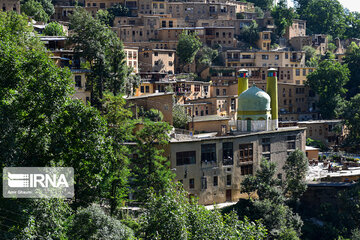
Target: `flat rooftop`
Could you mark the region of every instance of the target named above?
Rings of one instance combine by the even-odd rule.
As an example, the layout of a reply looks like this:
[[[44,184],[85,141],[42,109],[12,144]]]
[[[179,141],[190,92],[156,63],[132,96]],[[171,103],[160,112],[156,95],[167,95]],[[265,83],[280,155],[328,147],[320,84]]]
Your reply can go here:
[[[307,128],[293,127],[289,127],[285,128],[278,128],[278,130],[267,131],[251,132],[234,132],[230,135],[223,136],[219,136],[209,135],[209,137],[207,137],[196,135],[191,136],[186,134],[176,134],[172,137],[170,141],[171,143],[192,142],[211,140],[224,139],[231,139],[245,137],[260,135],[274,134],[281,133],[299,131],[305,131],[306,129]]]
[[[306,179],[309,183],[313,183],[317,181],[319,181],[324,178],[331,177],[329,178],[336,177],[340,177],[355,176],[360,175],[360,167],[350,167],[349,166],[347,170],[340,170],[336,172],[330,172],[328,171],[328,167],[324,167],[323,163],[320,163],[316,166],[309,166],[309,170]],[[338,166],[342,167],[339,165],[333,163],[332,162],[333,166]]]

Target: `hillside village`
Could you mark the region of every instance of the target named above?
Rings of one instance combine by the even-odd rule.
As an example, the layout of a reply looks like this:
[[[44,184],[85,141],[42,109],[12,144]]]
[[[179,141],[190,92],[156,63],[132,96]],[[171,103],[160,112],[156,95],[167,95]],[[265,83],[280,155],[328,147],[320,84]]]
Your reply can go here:
[[[257,5],[257,1],[213,0],[80,0],[54,0],[52,14],[47,17],[28,14],[30,7],[17,0],[0,0],[3,12],[27,13],[29,21],[52,61],[60,68],[70,70],[74,90],[70,98],[80,100],[84,105],[96,107],[101,113],[112,113],[104,102],[108,97],[106,90],[120,94],[121,100],[116,100],[125,115],[131,116],[135,123],[131,134],[137,136],[149,127],[147,121],[165,122],[170,125],[166,143],[157,146],[162,152],[151,151],[149,158],[161,155],[164,159],[167,171],[172,174],[174,182],[180,183],[189,198],[195,197],[200,205],[224,204],[237,206],[244,199],[250,198],[250,191],[244,190],[252,177],[257,175],[264,167],[263,159],[276,165],[273,171],[274,181],[286,183],[288,174],[286,170],[288,159],[303,151],[306,166],[305,177],[307,189],[301,200],[308,207],[320,208],[322,202],[338,204],[335,195],[344,190],[353,188],[360,177],[360,164],[356,150],[356,144],[348,144],[349,139],[353,140],[355,125],[345,113],[337,114],[340,95],[348,101],[359,92],[357,87],[349,87],[346,93],[333,94],[336,104],[326,108],[326,98],[314,80],[317,74],[323,73],[323,61],[335,66],[333,72],[341,66],[352,66],[348,56],[359,49],[360,39],[353,37],[343,38],[321,32],[315,32],[312,24],[309,31],[307,20],[302,19],[282,1],[270,8]],[[113,77],[113,62],[101,70],[94,68],[102,55],[108,54],[108,50],[94,50],[96,57],[90,61],[80,37],[72,16],[78,13],[94,20],[113,33],[109,39],[110,46],[115,36],[121,43],[116,47],[122,57],[112,57],[123,63],[126,74]],[[142,146],[135,138],[120,139],[119,150],[125,145],[124,156],[135,164],[145,158],[141,153]],[[129,191],[123,199],[136,202],[129,209],[135,209],[142,193]],[[102,71],[115,80],[100,86]],[[351,68],[350,73],[333,75],[339,79],[351,78],[353,73]],[[109,133],[118,127],[119,122],[108,122]],[[59,26],[59,31],[48,35],[51,24]],[[279,239],[277,233],[271,232],[267,239]],[[115,87],[117,80],[125,82],[125,87]],[[332,95],[328,95],[328,104],[332,103]],[[149,143],[160,142],[160,137]],[[343,88],[344,84],[333,89]],[[117,135],[108,137],[116,139]]]

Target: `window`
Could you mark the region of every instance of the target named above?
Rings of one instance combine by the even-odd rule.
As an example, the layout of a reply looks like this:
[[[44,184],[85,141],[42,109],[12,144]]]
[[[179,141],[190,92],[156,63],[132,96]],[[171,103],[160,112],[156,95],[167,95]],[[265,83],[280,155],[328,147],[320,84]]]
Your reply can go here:
[[[232,176],[231,175],[227,175],[226,180],[226,184],[227,186],[231,186],[231,180]]]
[[[236,99],[231,99],[231,111],[235,111],[236,103],[236,101],[235,103]]]
[[[292,135],[294,136],[287,136],[287,140],[289,141],[293,141],[296,140],[296,135]]]
[[[302,75],[305,76],[306,76],[306,69],[303,69],[303,71]]]
[[[145,92],[147,93],[151,92],[149,90],[149,86],[145,86]]]
[[[223,145],[223,165],[233,165],[233,143],[231,142],[224,142]]]
[[[213,185],[214,187],[218,186],[218,176],[214,176],[213,179]]]
[[[262,154],[262,157],[269,161],[270,161],[270,156],[272,155],[268,154]]]
[[[171,61],[169,61],[168,64],[169,66],[173,66],[173,62]]]
[[[200,92],[200,85],[195,85],[195,92]]]
[[[207,178],[203,176],[201,179],[201,189],[207,189]]]
[[[100,8],[104,9],[105,7],[105,3],[100,3]]]
[[[217,96],[220,95],[220,89],[216,89],[216,94]]]
[[[275,55],[275,60],[279,60],[279,55]]]
[[[226,96],[226,89],[223,89],[223,95]]]
[[[288,53],[285,53],[285,59],[288,59],[289,57]]]
[[[158,52],[154,52],[154,56],[158,56]]]
[[[271,150],[270,146],[271,146],[270,142],[270,138],[263,138],[262,141],[262,152],[270,152]]]
[[[252,164],[250,165],[241,166],[241,175],[252,175],[253,173],[253,166]]]
[[[290,149],[295,149],[295,142],[288,142],[287,144],[287,148]]]
[[[195,183],[193,178],[189,179],[189,187],[190,189],[194,189],[195,187]]]
[[[184,152],[177,152],[176,155],[176,165],[179,166],[183,165],[196,164],[196,151],[188,151]]]
[[[202,144],[201,147],[201,162],[216,162],[216,144]]]
[[[166,26],[166,21],[162,21],[162,27],[165,28]]]
[[[82,87],[81,80],[81,76],[75,76],[75,87]]]
[[[246,162],[253,161],[253,144],[242,144],[240,145],[239,146],[239,161],[242,162]]]
[[[309,69],[309,73],[312,73],[313,71],[313,69]]]
[[[141,93],[144,93],[144,86],[141,86],[140,90],[141,88]]]
[[[262,55],[262,59],[264,60],[268,60],[269,59],[269,55]]]
[[[300,76],[300,69],[296,69],[296,76]]]

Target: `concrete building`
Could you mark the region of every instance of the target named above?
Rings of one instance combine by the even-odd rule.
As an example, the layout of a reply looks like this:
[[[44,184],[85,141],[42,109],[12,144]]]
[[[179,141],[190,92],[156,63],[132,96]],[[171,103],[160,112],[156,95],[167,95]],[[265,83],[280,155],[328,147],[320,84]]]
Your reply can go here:
[[[14,11],[20,14],[20,1],[18,0],[0,0],[0,5],[3,12],[8,11]]]
[[[266,50],[269,51],[271,46],[271,36],[272,32],[270,31],[261,31],[263,32],[259,32],[259,39],[256,44],[258,48],[262,50]]]
[[[229,123],[230,118],[228,117],[223,117],[216,115],[205,115],[203,116],[196,116],[191,118],[191,121],[188,122],[188,129],[194,133],[194,134],[203,133],[211,133],[215,132],[218,136],[226,135],[230,132]]]
[[[138,73],[139,71],[138,60],[139,62],[139,52],[137,47],[130,47],[124,46],[124,50],[126,59],[127,66],[132,68],[134,73]]]
[[[134,114],[134,116],[137,116],[137,110],[141,107],[145,108],[143,109],[145,110],[156,109],[162,112],[162,113],[164,117],[163,121],[165,121],[172,125],[173,123],[173,117],[172,113],[173,107],[173,94],[175,93],[152,93],[154,94],[149,94],[140,96],[128,97],[124,99],[126,99],[128,104],[131,108]]]
[[[150,50],[144,49],[139,51],[139,67],[141,72],[159,72],[171,74],[174,74],[175,50],[165,49],[156,49]]]
[[[85,103],[90,103],[91,97],[91,91],[87,89],[86,85],[87,75],[90,71],[89,70],[79,69],[71,69],[72,75],[72,76],[74,83],[75,92],[73,98],[82,100]]]
[[[305,130],[301,128],[281,128],[276,131],[265,131],[253,133],[245,133],[232,136],[208,137],[205,135],[199,135],[202,138],[178,135],[170,141],[168,155],[171,166],[176,175],[175,180],[181,182],[189,195],[199,197],[199,203],[206,205],[216,203],[222,203],[228,201],[236,201],[241,197],[247,197],[241,194],[241,189],[240,184],[246,175],[253,175],[259,169],[261,157],[264,157],[277,163],[277,175],[279,179],[285,177],[282,169],[288,155],[297,148],[305,152]]]
[[[225,53],[225,63],[227,67],[276,67],[305,67],[305,52],[301,51],[279,50],[268,51],[260,50],[247,51],[239,50],[226,50]]]
[[[306,138],[310,138],[314,140],[318,140],[324,143],[326,146],[331,147],[339,146],[344,139],[346,134],[346,130],[344,125],[342,124],[342,120],[317,120],[315,121],[301,121],[296,124],[300,127],[305,128],[306,128]]]

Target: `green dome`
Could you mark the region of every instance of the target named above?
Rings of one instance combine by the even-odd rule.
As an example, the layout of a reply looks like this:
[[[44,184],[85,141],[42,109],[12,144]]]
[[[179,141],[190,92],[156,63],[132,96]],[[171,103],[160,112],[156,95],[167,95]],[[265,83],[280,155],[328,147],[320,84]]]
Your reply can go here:
[[[266,92],[262,90],[255,86],[252,86],[252,87],[240,94],[238,98],[238,110],[241,111],[269,111],[271,110],[270,105],[271,98],[270,97]]]

